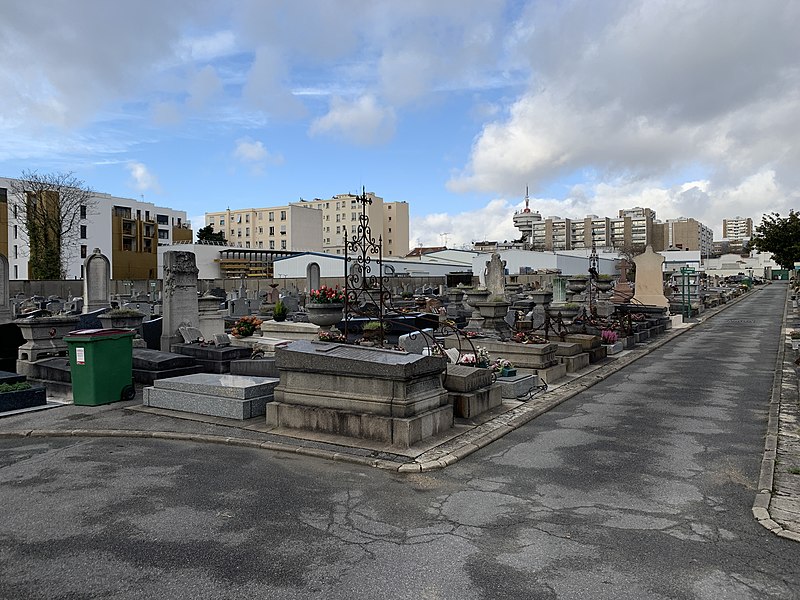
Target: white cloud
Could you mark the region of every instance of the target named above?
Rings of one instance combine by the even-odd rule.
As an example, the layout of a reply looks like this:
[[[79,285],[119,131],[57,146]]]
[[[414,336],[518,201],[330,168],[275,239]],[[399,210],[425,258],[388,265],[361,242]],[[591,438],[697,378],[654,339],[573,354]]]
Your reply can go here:
[[[254,141],[248,138],[237,139],[234,157],[243,163],[249,165],[253,174],[261,174],[267,164],[279,165],[283,163],[283,157],[279,154],[273,154],[269,152],[261,141]]]
[[[520,233],[513,226],[513,214],[516,208],[504,199],[496,199],[491,201],[484,207],[477,210],[463,212],[455,214],[437,213],[427,215],[423,217],[412,217],[410,224],[410,245],[434,246],[444,245],[445,233],[448,247],[457,248],[466,245],[471,246],[472,242],[486,240],[511,240],[519,237]]]
[[[202,110],[212,98],[221,92],[223,88],[222,83],[215,70],[212,66],[207,65],[192,77],[188,87],[189,97],[187,101],[187,105],[194,110]]]
[[[149,171],[147,167],[142,162],[131,161],[127,163],[126,167],[131,177],[131,184],[136,190],[141,192],[149,190],[160,194],[162,190],[157,177]]]
[[[376,99],[370,95],[365,95],[350,103],[338,97],[332,98],[329,112],[312,123],[308,133],[313,136],[323,134],[339,137],[360,145],[370,145],[377,144],[387,141],[394,133],[396,121],[395,111],[391,108],[379,106]]]

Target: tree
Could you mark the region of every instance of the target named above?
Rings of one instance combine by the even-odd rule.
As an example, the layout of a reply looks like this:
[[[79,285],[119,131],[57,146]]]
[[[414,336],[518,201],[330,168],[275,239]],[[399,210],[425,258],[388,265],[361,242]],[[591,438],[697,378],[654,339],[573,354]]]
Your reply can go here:
[[[217,242],[228,243],[224,236],[224,232],[220,231],[215,233],[212,225],[208,225],[208,226],[201,228],[197,231],[197,240],[201,242],[204,241]]]
[[[28,279],[66,279],[70,259],[75,256],[79,238],[82,233],[80,221],[95,213],[97,204],[93,190],[71,173],[41,173],[24,169],[20,178],[11,184],[14,198],[13,214],[19,227],[20,238],[27,242],[29,259],[28,268]]]
[[[761,224],[755,228],[755,234],[751,240],[750,245],[760,251],[772,253],[774,259],[782,268],[792,270],[795,262],[800,262],[800,213],[790,210],[788,217],[782,219],[778,213],[772,213],[763,215]]]

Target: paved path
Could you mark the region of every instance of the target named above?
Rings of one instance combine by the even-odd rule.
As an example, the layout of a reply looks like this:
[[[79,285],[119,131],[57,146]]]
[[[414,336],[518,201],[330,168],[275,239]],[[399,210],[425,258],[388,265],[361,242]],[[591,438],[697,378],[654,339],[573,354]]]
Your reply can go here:
[[[752,517],[751,508],[757,490],[769,408],[786,287],[770,285],[540,417],[443,470],[405,474],[263,450],[150,439],[25,438],[0,440],[0,598],[592,598],[800,598],[800,544],[772,534]]]

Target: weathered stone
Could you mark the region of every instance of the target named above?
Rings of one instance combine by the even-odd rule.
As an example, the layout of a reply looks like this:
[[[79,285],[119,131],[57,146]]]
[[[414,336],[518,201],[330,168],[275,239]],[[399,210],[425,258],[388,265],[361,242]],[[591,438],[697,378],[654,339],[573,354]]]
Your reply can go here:
[[[12,320],[11,304],[9,292],[9,265],[7,257],[0,252],[0,325],[7,324]]]
[[[585,352],[570,356],[559,356],[559,362],[565,366],[567,373],[574,373],[589,366],[590,362],[589,353]]]
[[[583,351],[581,344],[573,342],[561,342],[557,341],[556,343],[558,347],[556,354],[558,356],[573,356],[579,354]]]
[[[501,386],[495,383],[483,388],[469,392],[449,392],[448,398],[453,407],[454,416],[460,418],[473,418],[485,412],[502,404],[502,397]]]
[[[638,304],[668,308],[669,301],[664,294],[663,269],[664,258],[661,254],[655,253],[649,244],[644,253],[637,255],[634,259],[636,266],[636,287],[633,301]]]
[[[92,312],[99,309],[106,309],[110,307],[110,283],[111,269],[109,259],[101,253],[100,248],[95,248],[92,254],[84,260],[84,271],[83,294],[84,300],[83,313]]]
[[[399,336],[398,345],[407,352],[415,354],[423,354],[423,350],[429,347],[432,342],[433,334],[433,329],[427,328],[418,332],[417,331]]]
[[[512,377],[499,377],[497,380],[498,385],[500,385],[502,398],[507,399],[516,399],[524,397],[532,391],[535,387],[540,385],[540,380],[538,375],[528,375],[520,374]]]
[[[451,392],[459,392],[466,393],[471,392],[492,385],[492,377],[491,370],[460,365],[448,364],[446,370],[446,374],[443,385],[445,389]]]
[[[594,348],[601,346],[601,339],[598,335],[582,334],[569,334],[565,336],[565,342],[579,344],[583,352],[587,352]]]
[[[172,345],[180,343],[182,339],[178,332],[180,326],[197,327],[199,314],[197,292],[197,276],[199,271],[195,263],[195,256],[192,252],[178,251],[166,251],[163,257],[164,264],[163,305],[162,309],[163,319],[161,342],[161,350],[170,351]]]
[[[279,377],[279,372],[275,364],[275,359],[263,358],[265,359],[247,359],[233,360],[230,364],[230,373],[233,375],[239,375],[263,377]]]
[[[565,377],[566,375],[566,365],[562,364],[557,364],[550,367],[542,369],[538,369],[537,372],[538,377],[545,383],[549,385]]]

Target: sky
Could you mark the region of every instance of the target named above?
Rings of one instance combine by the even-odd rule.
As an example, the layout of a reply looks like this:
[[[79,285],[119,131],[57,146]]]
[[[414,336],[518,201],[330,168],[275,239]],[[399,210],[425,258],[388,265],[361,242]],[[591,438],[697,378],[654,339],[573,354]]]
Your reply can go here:
[[[25,168],[46,172],[72,172],[94,190],[186,211],[197,230],[206,211],[279,205],[367,189],[389,201],[409,202],[411,244],[465,247],[477,240],[509,240],[520,237],[511,220],[529,189],[530,207],[546,217],[615,216],[620,209],[647,205],[662,219],[692,216],[721,234],[723,217],[750,216],[758,225],[762,214],[800,208],[800,3],[795,0],[513,0],[188,0],[117,2],[102,0],[3,0],[0,17],[0,176],[18,177]]]

